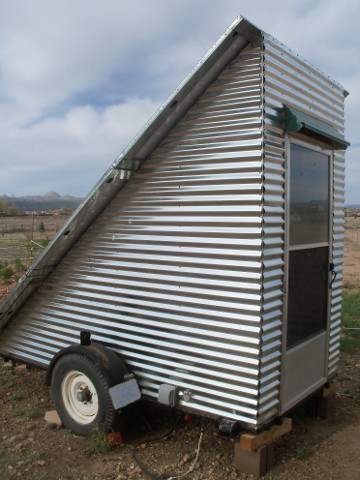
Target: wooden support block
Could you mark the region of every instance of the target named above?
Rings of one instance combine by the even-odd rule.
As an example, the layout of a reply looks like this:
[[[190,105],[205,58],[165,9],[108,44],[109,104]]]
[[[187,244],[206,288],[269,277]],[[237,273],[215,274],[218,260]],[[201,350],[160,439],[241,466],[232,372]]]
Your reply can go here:
[[[25,364],[20,364],[16,366],[15,365],[14,370],[19,371],[23,371],[27,369],[27,368]]]
[[[329,394],[325,397],[321,397],[317,398],[317,416],[318,416],[324,419],[331,417],[334,413],[335,410],[336,396],[334,392],[330,394]]]
[[[2,367],[4,369],[12,369],[13,367],[13,363],[10,361],[8,361],[4,363]]]
[[[51,423],[61,427],[62,426],[62,422],[56,410],[51,410],[53,411],[46,411],[44,419],[49,423]]]
[[[292,428],[292,418],[285,418],[281,425],[274,425],[268,430],[266,430],[256,435],[252,434],[245,434],[241,435],[240,442],[240,447],[245,450],[253,452],[263,445],[268,444],[278,438],[290,432]]]
[[[324,387],[318,392],[317,392],[316,396],[323,398],[325,398],[332,394],[336,392],[337,386],[336,382],[335,381],[330,383],[329,387]]]
[[[255,451],[244,450],[238,442],[235,446],[234,465],[240,472],[251,474],[257,477],[262,476],[266,474],[268,468],[267,461],[267,452],[268,448],[266,444]]]

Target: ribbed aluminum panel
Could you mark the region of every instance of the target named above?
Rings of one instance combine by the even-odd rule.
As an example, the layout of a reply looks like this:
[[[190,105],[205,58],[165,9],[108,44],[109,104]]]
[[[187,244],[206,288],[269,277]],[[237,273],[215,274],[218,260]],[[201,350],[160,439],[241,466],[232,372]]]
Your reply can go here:
[[[283,305],[284,248],[284,221],[285,213],[284,194],[285,184],[284,176],[285,168],[283,132],[277,128],[269,127],[264,122],[263,174],[264,188],[263,211],[263,276],[262,280],[263,288],[263,324],[261,359],[258,423],[261,425],[279,413],[279,399],[281,364],[282,341]],[[262,60],[263,78],[263,87],[264,93],[263,100],[264,116],[269,107],[265,94],[267,85],[264,76],[266,66],[264,54]]]
[[[59,349],[78,340],[78,332],[85,329],[93,331],[93,339],[103,341],[120,352],[139,380],[143,394],[157,398],[159,384],[166,383],[178,386],[181,392],[190,392],[186,398],[180,397],[180,406],[210,415],[236,419],[256,428],[258,420],[259,397],[264,418],[274,414],[275,396],[279,380],[280,319],[281,299],[283,204],[274,200],[263,206],[262,117],[261,50],[255,47],[244,51],[230,64],[182,119],[125,187],[119,193],[9,325],[1,338],[1,351],[45,367]],[[281,173],[275,158],[267,160],[269,195],[278,199]]]
[[[269,200],[279,206],[283,205],[284,191],[284,182],[279,179],[284,178],[285,168],[285,147],[283,139],[283,133],[273,121],[279,110],[285,104],[299,109],[312,116],[329,123],[340,131],[344,132],[344,92],[342,87],[269,35],[264,34],[264,130],[265,166],[269,162],[277,168],[276,174],[278,179],[275,192],[268,195]],[[340,324],[341,296],[344,231],[344,156],[342,152],[335,151],[334,155],[333,172],[333,207],[332,230],[332,254],[337,273],[337,278],[333,285],[331,299],[328,376],[333,376],[336,370],[339,354]],[[265,172],[264,186],[266,199],[268,188],[269,178]]]

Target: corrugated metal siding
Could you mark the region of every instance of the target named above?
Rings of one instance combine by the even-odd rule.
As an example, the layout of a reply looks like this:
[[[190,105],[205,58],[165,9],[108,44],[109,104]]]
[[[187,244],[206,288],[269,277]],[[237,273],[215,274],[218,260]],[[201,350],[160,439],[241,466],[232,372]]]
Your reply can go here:
[[[278,386],[282,263],[281,245],[283,206],[279,200],[281,165],[276,151],[268,157],[265,167],[269,200],[265,206],[265,217],[263,225],[262,101],[260,47],[243,51],[214,82],[134,176],[11,323],[0,340],[2,350],[34,363],[46,365],[57,350],[78,340],[78,330],[90,329],[93,337],[118,348],[139,379],[144,394],[157,398],[158,384],[169,383],[191,392],[190,401],[181,400],[179,404],[212,415],[236,419],[253,426],[257,424],[259,393],[263,417],[267,416],[277,401],[275,393]],[[261,321],[263,313],[264,317],[263,336]],[[264,277],[264,291],[260,284]]]
[[[284,173],[285,169],[283,132],[279,129],[270,125],[266,121],[266,114],[272,111],[266,95],[268,85],[264,76],[266,65],[266,56],[263,54],[263,102],[264,114],[263,118],[264,138],[263,170],[264,180],[263,227],[263,257],[264,261],[263,280],[263,327],[262,339],[258,421],[259,425],[265,424],[266,420],[278,414],[279,408],[279,397],[282,345],[283,301],[284,251],[284,217],[285,213],[284,198]]]
[[[341,308],[343,273],[344,237],[344,218],[345,184],[345,158],[342,152],[334,152],[333,177],[333,213],[332,230],[333,252],[333,260],[337,273],[337,277],[333,284],[331,295],[331,309],[330,328],[329,351],[328,374],[331,378],[336,372],[340,353]]]
[[[344,96],[342,87],[310,65],[272,37],[265,34],[264,39],[264,106],[264,124],[265,168],[268,162],[276,164],[278,181],[275,196],[270,198],[271,202],[277,199],[279,208],[283,208],[284,183],[279,180],[285,174],[285,149],[283,133],[275,124],[274,117],[284,104],[292,106],[324,121],[331,124],[340,131],[344,132]],[[330,336],[329,349],[329,377],[335,373],[339,354],[339,346],[342,274],[344,231],[344,155],[340,152],[335,152],[334,156],[333,177],[333,197],[334,201],[332,225],[333,258],[338,274],[331,293]],[[265,199],[269,181],[265,171]]]

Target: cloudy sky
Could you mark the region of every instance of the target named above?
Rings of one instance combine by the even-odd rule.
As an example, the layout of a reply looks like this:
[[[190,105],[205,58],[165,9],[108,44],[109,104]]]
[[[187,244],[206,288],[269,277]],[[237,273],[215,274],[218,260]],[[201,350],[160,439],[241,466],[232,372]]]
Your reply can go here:
[[[360,151],[360,0],[115,0],[30,0],[0,0],[0,194],[15,195],[56,193],[85,196],[137,132],[235,18],[239,13],[287,45],[343,85],[351,94],[346,100],[346,138],[353,143],[347,154],[347,203],[360,203],[360,168],[358,159]]]

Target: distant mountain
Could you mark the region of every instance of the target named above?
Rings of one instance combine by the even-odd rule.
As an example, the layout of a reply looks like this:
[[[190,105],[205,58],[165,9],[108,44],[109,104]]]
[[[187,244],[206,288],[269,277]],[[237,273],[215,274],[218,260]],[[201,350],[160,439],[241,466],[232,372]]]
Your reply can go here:
[[[60,209],[64,207],[76,208],[82,201],[83,199],[79,197],[70,196],[70,195],[61,196],[55,192],[49,192],[42,196],[40,195],[28,195],[20,197],[11,197],[4,195],[0,197],[1,200],[5,200],[9,206],[14,206],[20,209],[21,211],[34,210]]]

